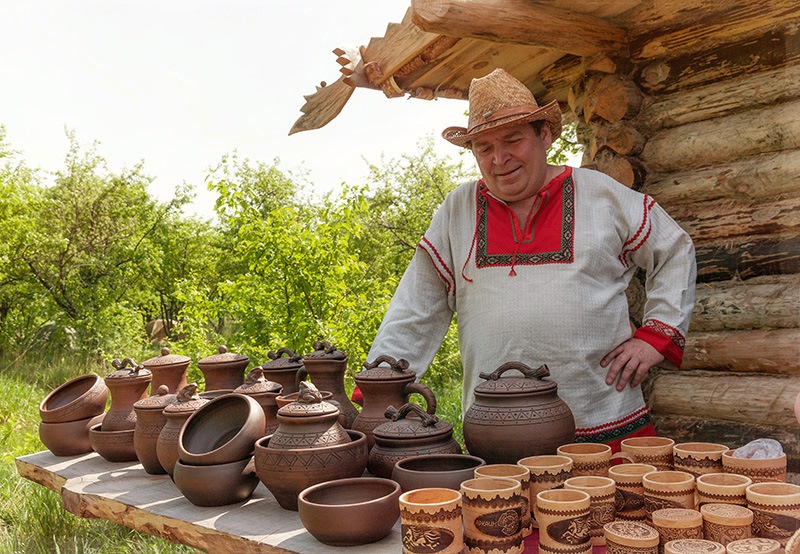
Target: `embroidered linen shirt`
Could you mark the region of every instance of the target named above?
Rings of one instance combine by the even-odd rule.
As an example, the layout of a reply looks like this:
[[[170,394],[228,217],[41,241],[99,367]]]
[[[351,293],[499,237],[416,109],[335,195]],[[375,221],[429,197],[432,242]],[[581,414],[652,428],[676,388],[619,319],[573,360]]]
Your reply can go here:
[[[469,409],[481,371],[491,371],[506,361],[520,361],[534,367],[547,363],[561,398],[569,405],[575,418],[578,436],[616,436],[650,420],[640,387],[620,391],[604,383],[607,370],[598,364],[605,354],[632,336],[625,291],[637,265],[647,272],[644,323],[634,335],[650,343],[672,363],[680,365],[694,299],[696,268],[693,244],[689,236],[649,196],[633,191],[598,171],[568,167],[541,190],[528,223],[518,221],[509,207],[491,194],[481,181],[466,183],[450,193],[436,213],[396,291],[371,348],[369,360],[383,354],[406,359],[421,377],[439,348],[454,313],[458,313],[458,337],[464,372],[461,410]]]

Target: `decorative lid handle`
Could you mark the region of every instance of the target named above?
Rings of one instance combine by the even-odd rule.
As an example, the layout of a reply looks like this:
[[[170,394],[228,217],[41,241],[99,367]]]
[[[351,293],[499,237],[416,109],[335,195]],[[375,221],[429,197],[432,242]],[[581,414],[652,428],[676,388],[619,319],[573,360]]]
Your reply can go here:
[[[329,341],[324,340],[320,341],[316,341],[312,344],[315,351],[323,351],[327,354],[332,354],[336,349]]]
[[[288,355],[289,360],[293,362],[298,362],[302,360],[302,356],[298,355],[293,351],[287,347],[283,347],[275,351],[270,350],[267,355],[271,360],[275,360],[279,358],[284,354]]]
[[[122,360],[116,358],[112,360],[111,364],[115,369],[119,371],[124,369],[130,365],[129,374],[138,374],[139,371],[145,369],[144,365],[139,364],[129,357],[127,357]]]
[[[521,372],[525,377],[530,379],[534,378],[541,379],[550,376],[549,369],[545,363],[535,370],[522,362],[516,361],[511,361],[503,364],[491,373],[481,372],[479,375],[480,378],[488,380],[498,380],[507,370],[515,369]]]
[[[384,362],[388,364],[392,370],[400,372],[407,370],[409,367],[409,362],[404,358],[396,359],[387,355],[381,355],[372,362],[364,362],[363,367],[367,370],[375,368]]]
[[[412,402],[407,402],[398,409],[397,409],[392,406],[388,406],[384,414],[386,418],[392,421],[397,421],[406,417],[410,412],[420,418],[423,427],[429,427],[434,425],[440,421],[438,417],[432,414],[428,414],[422,407]]]

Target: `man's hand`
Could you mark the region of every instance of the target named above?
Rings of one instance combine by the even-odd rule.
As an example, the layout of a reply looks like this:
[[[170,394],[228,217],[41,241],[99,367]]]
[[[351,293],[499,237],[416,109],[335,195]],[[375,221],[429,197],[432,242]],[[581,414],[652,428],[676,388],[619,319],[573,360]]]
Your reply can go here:
[[[616,381],[616,389],[621,392],[630,381],[631,388],[637,387],[647,374],[650,368],[664,360],[664,356],[648,343],[640,339],[631,338],[621,344],[604,356],[600,363],[601,367],[607,367],[613,361],[607,373],[605,381],[608,385],[612,385]]]

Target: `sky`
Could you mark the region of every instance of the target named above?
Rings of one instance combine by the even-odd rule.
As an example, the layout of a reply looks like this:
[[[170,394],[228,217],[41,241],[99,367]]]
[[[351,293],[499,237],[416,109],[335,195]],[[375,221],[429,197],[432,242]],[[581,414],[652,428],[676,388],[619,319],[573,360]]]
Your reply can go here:
[[[281,170],[306,173],[316,192],[337,191],[342,182],[360,184],[368,172],[367,165],[417,152],[419,141],[432,136],[437,153],[456,156],[458,150],[438,136],[449,125],[466,125],[466,102],[446,99],[431,101],[403,98],[388,99],[380,91],[357,88],[340,115],[322,129],[287,135],[305,100],[321,81],[334,82],[340,75],[333,48],[367,44],[372,36],[383,36],[388,22],[400,22],[411,0],[125,0],[0,0],[0,123],[6,130],[8,143],[28,165],[46,172],[62,170],[69,145],[66,131],[72,131],[85,149],[94,143],[112,173],[144,161],[144,172],[155,179],[149,192],[164,202],[172,197],[175,185],[186,182],[194,186],[197,197],[188,212],[211,218],[214,196],[206,188],[204,178],[226,153],[268,164],[278,157]]]

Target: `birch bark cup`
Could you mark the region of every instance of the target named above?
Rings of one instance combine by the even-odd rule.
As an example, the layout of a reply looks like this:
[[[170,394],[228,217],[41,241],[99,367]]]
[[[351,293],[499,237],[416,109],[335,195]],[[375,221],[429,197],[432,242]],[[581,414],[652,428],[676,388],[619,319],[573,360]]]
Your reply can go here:
[[[520,459],[518,463],[530,470],[530,505],[532,516],[532,528],[539,528],[535,516],[535,507],[537,495],[540,491],[563,487],[564,482],[573,475],[572,471],[573,465],[572,459],[566,456],[554,455],[539,455]]]
[[[738,458],[733,456],[733,450],[728,450],[722,454],[723,471],[727,473],[733,473],[746,476],[752,479],[753,483],[770,482],[786,482],[786,468],[787,460],[785,452],[778,457],[767,459],[760,459]]]
[[[539,551],[543,554],[588,554],[592,552],[589,521],[590,513],[590,495],[582,490],[552,489],[538,493],[535,510],[536,518],[539,524]]]
[[[711,473],[723,472],[722,459],[722,453],[730,449],[726,445],[704,442],[687,442],[673,445],[673,466],[675,470],[684,471],[693,474],[696,478],[700,475]]]
[[[742,475],[731,473],[711,473],[699,476],[696,480],[696,487],[698,507],[711,503],[719,503],[732,504],[746,506],[747,503],[745,491],[748,486],[753,483],[749,477]]]
[[[657,471],[643,475],[644,499],[649,521],[652,521],[653,512],[660,509],[671,508],[695,509],[695,477],[688,473],[679,471]]]
[[[610,446],[604,444],[594,443],[571,443],[557,447],[557,454],[569,457],[573,460],[573,476],[593,475],[607,477],[612,453]]]
[[[637,521],[647,521],[647,514],[644,499],[644,488],[642,479],[645,474],[656,471],[656,467],[648,464],[621,464],[609,468],[609,477],[615,481],[616,488],[615,493],[615,517],[620,520]]]
[[[463,551],[462,497],[461,492],[447,488],[422,488],[403,493],[399,498],[403,554],[459,554]]]
[[[520,482],[514,479],[494,477],[496,478],[477,478],[464,481],[461,485],[465,551],[469,554],[521,554],[524,550],[522,530],[523,503]]]
[[[673,470],[673,449],[675,444],[674,440],[664,437],[632,437],[621,441],[620,445],[621,453],[626,454],[631,457],[633,462],[653,465],[660,471]]]
[[[476,468],[474,472],[475,478],[488,477],[498,477],[511,478],[520,482],[524,508],[521,521],[523,537],[529,536],[532,532],[532,518],[530,506],[530,470],[522,465],[514,464],[488,464]]]
[[[614,480],[608,477],[592,476],[579,476],[568,479],[564,485],[565,489],[578,490],[584,491],[590,495],[590,514],[589,518],[590,540],[592,546],[605,546],[604,524],[614,521],[615,517],[615,492],[616,488]]]
[[[756,536],[777,540],[784,549],[789,539],[800,527],[800,485],[785,483],[764,482],[751,484],[746,490],[747,507],[753,511],[754,517],[753,527]]]

